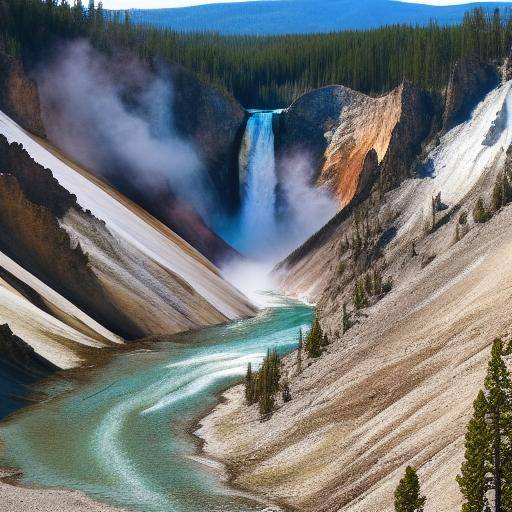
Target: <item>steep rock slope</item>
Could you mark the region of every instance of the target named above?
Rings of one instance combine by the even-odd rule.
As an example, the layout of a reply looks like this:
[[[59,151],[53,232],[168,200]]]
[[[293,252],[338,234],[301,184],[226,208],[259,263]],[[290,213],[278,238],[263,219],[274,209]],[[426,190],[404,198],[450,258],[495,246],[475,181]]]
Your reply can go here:
[[[447,87],[443,117],[443,129],[447,130],[451,128],[459,122],[464,121],[482,96],[498,85],[499,79],[496,68],[490,64],[479,61],[477,58],[469,56],[457,62],[454,66],[451,72],[449,82]]]
[[[304,155],[318,169],[317,184],[328,186],[337,197],[341,207],[346,206],[359,191],[377,175],[377,165],[367,165],[374,152],[377,157],[377,163],[385,163],[382,179],[389,180],[398,174],[395,155],[399,150],[402,161],[401,167],[408,169],[429,129],[429,105],[425,94],[408,82],[404,82],[401,86],[381,97],[373,98],[342,86],[331,86],[316,90],[300,98],[280,116],[279,136],[277,142],[278,165],[283,166],[291,156],[297,153]]]
[[[239,205],[238,152],[246,118],[245,111],[233,98],[201,80],[191,72],[174,63],[161,60],[147,64],[135,60],[133,56],[120,50],[114,61],[83,43],[74,43],[62,49],[44,66],[45,72],[37,75],[41,100],[42,114],[49,141],[76,161],[100,176],[167,226],[216,264],[239,255],[207,225],[213,214],[231,215]],[[54,77],[65,77],[78,72],[75,61],[93,69],[83,78],[86,85],[77,87],[65,80],[56,83]],[[184,194],[180,180],[185,182],[191,173],[198,174],[187,186],[188,191]],[[116,138],[116,134],[127,129],[129,142]],[[107,119],[99,112],[106,107],[111,117]],[[169,175],[181,175],[179,179],[170,180]],[[134,129],[140,138],[129,135]]]
[[[16,258],[40,279],[83,310],[129,338],[152,334],[170,333],[223,322],[252,314],[254,309],[240,293],[224,281],[215,267],[179,237],[117,192],[41,144],[5,115],[0,114],[0,130],[10,142],[22,143],[27,153],[14,144],[9,147],[16,156],[7,160],[19,171],[1,176],[5,199],[2,203],[8,228],[3,242],[11,257]],[[28,154],[41,165],[33,164],[29,171],[34,174],[34,182],[46,182],[45,189],[32,187],[21,170],[20,161],[29,159]],[[67,265],[61,261],[67,253],[72,260]],[[32,223],[22,221],[31,212]],[[46,179],[41,179],[40,173],[46,174]]]
[[[510,81],[489,93],[477,106],[469,120],[446,133],[424,162],[423,174],[405,182],[379,202],[368,201],[369,223],[376,250],[371,252],[370,267],[380,266],[385,278],[392,278],[392,292],[371,301],[351,318],[356,324],[344,334],[342,329],[343,305],[352,302],[355,278],[362,276],[360,256],[355,257],[355,231],[366,223],[357,207],[346,209],[281,266],[283,289],[317,302],[320,321],[331,343],[320,359],[306,362],[302,373],[298,376],[294,355],[286,359],[284,372],[290,383],[292,402],[282,404],[268,422],[260,423],[257,409],[246,407],[241,386],[228,392],[228,400],[205,419],[199,433],[207,440],[206,451],[227,460],[234,467],[235,483],[277,498],[293,508],[311,511],[393,511],[393,492],[407,464],[417,467],[427,501],[425,512],[460,510],[460,496],[455,479],[463,456],[463,436],[473,400],[481,386],[493,337],[509,338],[512,332],[509,298],[512,288],[512,206],[500,209],[487,224],[475,224],[470,213],[480,195],[488,205],[495,181],[507,162],[507,150],[512,142],[512,85]]]
[[[20,61],[7,55],[0,50],[0,108],[28,130],[37,135],[43,137],[45,133],[44,125],[41,117],[39,91],[38,92],[37,84],[30,79],[25,72],[23,65]]]
[[[14,335],[8,325],[0,325],[0,382],[2,382],[0,393],[0,418],[4,417],[24,404],[24,399],[27,392],[27,387],[37,379],[47,376],[58,368],[47,361],[36,353],[33,348],[18,337]]]

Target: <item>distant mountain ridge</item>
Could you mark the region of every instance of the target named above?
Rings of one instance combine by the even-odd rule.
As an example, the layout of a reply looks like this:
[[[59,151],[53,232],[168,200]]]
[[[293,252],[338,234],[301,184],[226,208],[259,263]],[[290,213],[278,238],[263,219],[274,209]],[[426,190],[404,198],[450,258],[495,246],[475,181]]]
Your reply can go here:
[[[130,10],[130,15],[133,22],[171,28],[182,31],[213,31],[225,34],[246,34],[273,35],[289,33],[310,33],[357,29],[370,29],[385,25],[400,24],[426,25],[431,19],[435,19],[441,24],[454,24],[461,21],[465,12],[476,7],[483,7],[488,10],[512,7],[512,2],[478,2],[449,6],[435,6],[400,2],[395,0],[367,0],[363,2],[351,0],[323,0],[320,6],[318,0],[263,0],[240,3],[214,4],[182,8]]]

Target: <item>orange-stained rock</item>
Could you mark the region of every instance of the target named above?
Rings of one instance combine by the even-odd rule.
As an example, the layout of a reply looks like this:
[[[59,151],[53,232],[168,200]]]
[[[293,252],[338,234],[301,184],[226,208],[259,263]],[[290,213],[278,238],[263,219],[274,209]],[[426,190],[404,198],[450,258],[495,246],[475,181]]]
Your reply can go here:
[[[317,170],[316,183],[329,187],[338,199],[342,209],[367,185],[375,178],[379,169],[383,173],[387,155],[397,153],[392,146],[399,146],[406,160],[405,166],[393,159],[392,165],[398,169],[409,166],[423,139],[428,133],[430,126],[429,106],[425,94],[407,81],[389,93],[378,97],[371,97],[343,86],[329,86],[311,92],[298,99],[282,116],[278,146],[278,158],[281,164],[294,153],[300,152],[306,155]],[[388,163],[386,172],[393,172]],[[377,155],[377,165],[371,160]],[[410,116],[417,118],[417,122],[411,121]],[[399,129],[401,137],[395,136]]]

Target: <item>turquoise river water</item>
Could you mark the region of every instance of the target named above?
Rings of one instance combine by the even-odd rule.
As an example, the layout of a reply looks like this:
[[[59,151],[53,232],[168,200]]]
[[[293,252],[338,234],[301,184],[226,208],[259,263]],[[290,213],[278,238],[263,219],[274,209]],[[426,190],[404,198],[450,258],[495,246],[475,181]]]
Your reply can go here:
[[[216,402],[219,392],[242,377],[249,362],[260,363],[268,348],[276,347],[282,355],[296,348],[299,329],[309,327],[312,316],[312,310],[301,303],[276,298],[273,306],[264,310],[255,318],[170,338],[129,352],[119,352],[106,364],[77,376],[70,373],[49,381],[44,390],[50,397],[42,403],[23,409],[0,424],[0,439],[3,443],[0,465],[16,467],[23,471],[22,484],[51,488],[79,489],[98,499],[136,511],[153,512],[247,512],[262,510],[263,504],[229,490],[213,470],[193,456],[198,454],[197,443],[189,432],[195,420]]]

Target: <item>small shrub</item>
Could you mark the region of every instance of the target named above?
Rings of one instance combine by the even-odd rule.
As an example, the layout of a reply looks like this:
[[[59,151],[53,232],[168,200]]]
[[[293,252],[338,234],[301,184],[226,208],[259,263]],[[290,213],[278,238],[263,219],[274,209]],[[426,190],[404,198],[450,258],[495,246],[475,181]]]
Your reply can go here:
[[[483,199],[479,197],[474,208],[473,213],[473,218],[476,223],[484,223],[488,221],[492,217],[490,213],[485,206]]]

